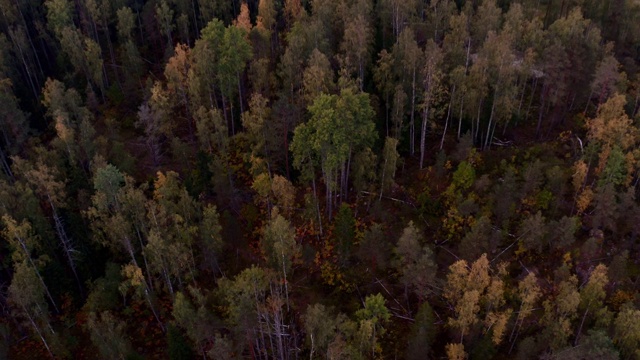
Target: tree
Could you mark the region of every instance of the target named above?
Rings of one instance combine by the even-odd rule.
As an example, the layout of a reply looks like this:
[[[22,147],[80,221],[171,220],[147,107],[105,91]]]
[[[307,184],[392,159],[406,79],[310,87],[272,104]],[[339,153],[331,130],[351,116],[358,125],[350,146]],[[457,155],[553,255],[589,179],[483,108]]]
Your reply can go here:
[[[365,75],[365,68],[368,66],[373,38],[371,27],[366,15],[359,13],[353,18],[348,19],[345,23],[344,37],[341,48],[344,53],[344,62],[343,66],[351,73],[357,73],[358,83],[361,91],[363,91]]]
[[[219,48],[220,53],[217,63],[217,75],[220,83],[220,87],[223,97],[223,111],[226,117],[227,112],[226,107],[226,100],[229,100],[231,117],[230,122],[231,133],[235,135],[235,127],[232,96],[238,91],[239,99],[240,113],[244,112],[242,87],[241,80],[241,75],[245,68],[248,62],[253,57],[251,45],[246,38],[244,30],[235,26],[228,26],[224,31]]]
[[[104,311],[99,314],[92,312],[90,313],[86,327],[90,331],[92,343],[97,347],[100,354],[104,359],[111,359],[115,358],[124,360],[131,353],[131,345],[126,337],[125,330],[126,323],[121,320],[114,317],[112,313],[108,311]]]
[[[20,110],[18,100],[14,95],[12,89],[12,83],[8,78],[4,78],[0,70],[0,161],[4,172],[10,178],[14,178],[9,163],[9,156],[17,154],[21,149],[26,140],[29,129],[26,114]]]
[[[206,304],[207,296],[195,287],[188,287],[187,292],[177,292],[173,304],[173,309],[172,313],[177,325],[181,328],[185,330],[187,336],[194,344],[199,353],[204,354],[207,342],[213,340],[213,327],[215,319],[210,310],[206,308]]]
[[[483,253],[491,251],[494,247],[493,246],[495,235],[491,221],[487,216],[481,216],[480,218],[476,219],[468,232],[464,236],[461,241],[459,246],[461,257],[467,260],[478,258]]]
[[[410,142],[409,146],[411,156],[415,151],[415,117],[417,93],[418,89],[421,61],[424,55],[422,50],[419,47],[415,39],[413,31],[407,27],[400,35],[399,39],[393,48],[393,54],[395,58],[395,63],[401,66],[396,67],[407,93],[410,93],[409,100],[410,104],[409,117],[410,115],[409,131],[409,136]],[[401,137],[397,133],[396,137]]]
[[[560,282],[556,296],[553,300],[548,299],[543,302],[543,306],[545,310],[542,320],[544,327],[541,337],[542,341],[553,351],[561,349],[568,344],[568,338],[572,335],[571,325],[571,321],[577,317],[577,312],[580,301],[580,295],[578,289],[578,280],[575,275],[571,275],[567,279]]]
[[[446,350],[447,356],[449,360],[464,360],[468,357],[464,349],[464,345],[461,343],[454,344],[450,343],[446,345]]]
[[[335,334],[339,319],[334,315],[332,309],[328,308],[321,304],[318,303],[308,306],[303,317],[304,323],[304,328],[310,342],[310,358],[313,359],[315,352],[326,353],[327,347],[336,335]]]
[[[620,355],[618,350],[615,347],[612,340],[604,330],[590,330],[588,335],[580,342],[579,346],[577,346],[562,350],[557,352],[564,358],[574,360],[589,358],[596,358],[604,360],[611,360],[620,359]]]
[[[614,323],[614,328],[615,332],[614,339],[615,343],[621,348],[623,354],[627,359],[638,358],[640,355],[639,351],[640,339],[640,310],[635,309],[633,306],[625,306],[618,314]]]
[[[380,199],[381,201],[384,191],[390,189],[393,184],[395,176],[397,165],[398,160],[400,156],[396,150],[398,142],[396,138],[387,137],[385,140],[385,144],[383,150],[383,161],[380,166],[381,170],[381,181],[379,201]]]
[[[383,49],[378,55],[378,59],[374,70],[373,77],[377,88],[384,100],[385,106],[386,132],[386,136],[390,137],[389,124],[389,114],[391,101],[390,97],[394,94],[394,61],[394,56],[385,49]],[[400,134],[394,135],[399,138]]]
[[[524,247],[529,250],[533,250],[538,253],[541,253],[545,243],[546,232],[545,219],[539,210],[537,213],[526,218],[521,224],[518,233],[522,240],[521,240]]]
[[[378,269],[385,270],[388,264],[389,256],[389,249],[390,247],[388,242],[382,224],[375,223],[366,230],[360,243],[356,255],[360,260],[368,264],[368,266],[375,271]]]
[[[432,352],[432,347],[437,334],[437,330],[435,326],[436,321],[433,310],[430,304],[425,301],[420,307],[415,317],[414,322],[411,327],[411,331],[406,350],[406,358],[410,360],[417,360],[424,359],[424,356]]]
[[[184,106],[188,120],[187,125],[190,135],[193,136],[193,128],[191,120],[191,111],[190,101],[188,97],[188,77],[192,61],[190,48],[184,44],[177,44],[174,50],[174,55],[168,59],[164,71],[167,84],[167,90],[171,99],[180,98],[180,101],[174,100],[173,108],[177,105]]]
[[[370,325],[372,329],[372,332],[370,340],[371,343],[372,357],[375,357],[375,353],[378,336],[383,335],[385,330],[384,327],[385,323],[389,321],[391,314],[385,305],[385,298],[379,293],[375,295],[370,295],[365,298],[364,304],[364,308],[358,310],[355,314],[356,317],[359,321],[359,325],[361,329],[365,326]]]
[[[334,229],[336,245],[338,252],[341,266],[346,265],[351,254],[351,250],[356,234],[356,221],[352,210],[346,203],[342,203],[334,222],[335,229]]]
[[[529,316],[533,309],[535,304],[542,294],[539,286],[537,276],[530,271],[524,279],[519,282],[518,287],[518,295],[521,301],[519,311],[509,339],[512,343],[511,350],[518,336],[525,318]]]
[[[591,273],[588,281],[584,287],[580,290],[580,308],[584,308],[584,313],[579,327],[577,331],[575,345],[577,344],[580,338],[583,326],[586,318],[589,312],[598,312],[601,310],[606,293],[604,288],[608,284],[607,267],[600,263]]]
[[[55,334],[51,326],[49,319],[49,314],[46,303],[44,298],[45,292],[50,299],[50,295],[37,269],[33,268],[33,264],[28,264],[26,260],[14,263],[14,272],[12,280],[8,290],[9,294],[8,301],[15,309],[15,314],[19,317],[23,317],[40,339],[51,357],[54,358],[52,338]]]
[[[479,6],[475,15],[472,20],[471,27],[471,32],[474,46],[477,48],[486,43],[487,36],[491,31],[496,32],[500,25],[502,15],[502,11],[497,5],[495,0],[483,0]]]
[[[221,235],[222,228],[216,206],[212,205],[206,205],[203,210],[202,217],[200,224],[200,236],[201,240],[200,244],[202,251],[202,262],[210,265],[212,271],[216,271],[214,269],[221,271],[218,264],[218,260],[224,247],[224,242]]]
[[[169,5],[166,0],[162,0],[160,3],[156,4],[155,12],[156,20],[161,31],[167,38],[166,50],[173,49],[173,39],[172,32],[175,26],[173,20],[174,16],[174,12]]]
[[[295,230],[287,220],[282,216],[273,211],[271,220],[264,230],[263,240],[261,244],[262,250],[269,265],[279,272],[280,272],[284,280],[285,290],[285,295],[287,298],[287,308],[288,306],[288,291],[287,274],[291,275],[293,262],[296,257],[300,254],[301,249],[295,238]]]
[[[312,104],[315,99],[321,94],[331,94],[334,87],[333,80],[333,74],[328,57],[316,48],[315,47],[308,60],[308,65],[303,74],[303,83],[305,98],[308,104]]]
[[[623,92],[626,85],[626,75],[624,72],[620,73],[620,65],[613,55],[606,55],[597,66],[591,86],[591,93],[587,103],[587,108],[593,95],[597,96],[597,100],[596,113],[602,103],[609,99],[609,97],[617,93]]]
[[[398,0],[384,0],[378,3],[380,8],[379,12],[383,25],[383,29],[388,29],[390,24],[392,31],[392,38],[389,39],[397,42],[402,33],[405,29],[411,18],[416,15],[418,8],[418,1],[412,0],[408,1]],[[383,32],[386,36],[388,30]]]
[[[440,85],[442,74],[440,68],[443,57],[442,49],[433,41],[429,41],[426,46],[425,53],[426,58],[422,70],[423,84],[424,88],[423,93],[423,116],[421,129],[420,146],[420,169],[423,169],[425,150],[427,125],[434,101],[438,96],[440,91],[442,90]]]
[[[247,338],[252,349],[264,357],[269,353],[275,354],[276,358],[284,358],[289,350],[289,344],[290,335],[284,322],[284,316],[282,309],[284,302],[279,291],[280,287],[275,281],[274,272],[253,266],[244,270],[232,280],[224,278],[218,282],[222,296],[226,305],[227,320],[240,336]]]
[[[38,237],[33,233],[31,225],[29,221],[25,220],[19,223],[9,215],[3,215],[2,220],[4,225],[3,236],[9,243],[13,249],[12,257],[15,265],[20,264],[20,266],[25,267],[23,275],[30,281],[36,279],[31,276],[35,275],[38,283],[37,288],[30,290],[33,291],[39,289],[45,293],[57,313],[59,312],[58,308],[41,274],[41,267],[50,259],[45,255],[41,255],[36,258],[32,257],[32,253],[41,246]],[[28,266],[33,273],[26,273]],[[27,298],[31,301],[36,301],[31,298]],[[28,296],[36,296],[32,294]]]
[[[613,96],[599,107],[596,117],[587,121],[588,133],[588,139],[598,143],[603,147],[602,152],[606,146],[610,148],[616,145],[620,146],[622,150],[626,150],[636,142],[637,137],[635,129],[631,127],[631,121],[624,111],[624,107],[626,100],[623,95],[618,94]]]
[[[142,252],[142,258],[146,273],[149,274],[149,268],[146,256],[142,250],[145,246],[143,238],[148,228],[145,206],[147,201],[144,191],[145,187],[136,188],[131,177],[126,177],[116,169],[107,165],[96,170],[94,177],[94,188],[96,192],[91,199],[91,207],[85,212],[85,216],[91,221],[91,228],[93,232],[93,240],[116,253],[122,253],[129,257],[130,263],[124,266],[122,270],[123,275],[126,279],[120,289],[126,294],[130,287],[135,289],[135,293],[146,300],[161,329],[164,329],[152,298],[152,291],[149,279],[144,276],[138,262],[136,255],[138,251]],[[117,188],[114,199],[109,198]],[[120,183],[120,179],[124,179],[124,183]]]
[[[422,301],[433,291],[435,284],[437,267],[434,260],[434,256],[432,251],[428,245],[422,245],[425,239],[412,222],[409,222],[398,242],[395,252],[399,258],[397,267],[401,275],[401,280],[405,287],[411,287],[416,293]]]
[[[194,103],[194,109],[204,107],[208,110],[217,107],[216,92],[215,87],[219,84],[218,73],[218,62],[220,61],[222,41],[225,29],[224,24],[219,19],[213,19],[202,29],[200,38],[196,40],[195,45],[191,51],[192,62],[189,73],[189,81],[188,81],[190,97]],[[226,110],[223,109],[225,119],[227,119]]]
[[[553,248],[560,249],[567,247],[574,243],[575,239],[575,233],[579,228],[580,222],[577,217],[571,217],[563,216],[559,221],[552,221],[547,224],[548,229],[548,233],[550,236],[550,241]]]
[[[66,207],[65,182],[58,180],[59,176],[55,168],[51,168],[42,162],[40,160],[35,167],[27,171],[23,176],[35,190],[35,193],[39,195],[44,202],[48,203],[51,211],[55,230],[69,266],[75,278],[81,293],[82,289],[81,281],[78,275],[76,263],[76,256],[77,251],[72,240],[67,234],[62,218],[58,212],[58,208],[62,208]],[[17,158],[13,158],[16,163],[20,163]]]
[[[351,89],[342,89],[340,95],[332,95],[322,94],[315,99],[309,110],[311,117],[309,121],[296,127],[291,147],[294,158],[294,167],[301,170],[306,166],[313,168],[319,163],[326,187],[327,213],[331,214],[333,210],[334,196],[340,195],[336,189],[340,178],[340,192],[346,196],[352,154],[369,147],[375,138],[373,118],[374,113],[370,103],[368,93],[356,93]]]
[[[86,37],[75,27],[67,26],[62,29],[60,35],[60,40],[61,46],[74,68],[76,72],[85,76],[89,87],[93,92],[93,86],[97,86],[104,100],[103,65],[103,61],[100,46],[92,38]]]
[[[274,166],[273,156],[274,142],[273,138],[274,134],[273,130],[267,125],[273,122],[272,111],[268,103],[268,99],[261,95],[262,94],[253,94],[249,102],[249,110],[242,115],[242,124],[248,134],[249,138],[252,143],[251,157],[256,158],[260,158],[265,160],[269,177],[272,173],[272,166]]]
[[[125,84],[129,81],[133,82],[138,79],[143,66],[141,57],[138,49],[134,41],[132,33],[135,27],[136,18],[131,8],[125,6],[117,10],[117,27],[118,39],[121,46],[121,61],[124,67]]]
[[[443,295],[451,305],[454,311],[455,317],[448,318],[448,325],[458,329],[460,333],[460,344],[464,339],[464,335],[469,333],[473,325],[479,322],[478,314],[480,310],[480,302],[481,298],[491,283],[491,279],[489,275],[489,262],[485,253],[469,267],[465,260],[460,260],[456,262],[449,267],[446,284],[444,288]]]

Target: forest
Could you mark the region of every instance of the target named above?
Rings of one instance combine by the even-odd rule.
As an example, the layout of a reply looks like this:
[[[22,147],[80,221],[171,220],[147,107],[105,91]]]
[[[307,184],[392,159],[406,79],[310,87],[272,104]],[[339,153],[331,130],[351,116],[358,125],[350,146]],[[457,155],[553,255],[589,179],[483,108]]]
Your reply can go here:
[[[0,0],[0,358],[25,359],[470,359],[640,359],[640,98],[640,1],[629,0]]]

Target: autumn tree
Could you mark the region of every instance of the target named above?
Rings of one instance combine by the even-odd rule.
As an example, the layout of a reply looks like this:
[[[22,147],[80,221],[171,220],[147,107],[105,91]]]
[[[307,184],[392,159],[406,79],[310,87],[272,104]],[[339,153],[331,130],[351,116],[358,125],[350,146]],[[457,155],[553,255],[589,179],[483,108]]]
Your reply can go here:
[[[363,91],[365,76],[365,70],[368,65],[370,57],[371,45],[373,41],[373,32],[371,28],[369,16],[366,6],[359,4],[354,7],[358,10],[354,17],[350,16],[345,22],[344,37],[341,45],[341,49],[344,55],[343,66],[351,73],[356,73],[360,90]]]
[[[542,318],[542,323],[544,327],[540,338],[547,344],[552,351],[561,349],[568,344],[568,340],[572,333],[571,325],[573,320],[577,318],[578,307],[580,303],[580,295],[578,289],[578,280],[575,275],[571,275],[567,279],[560,282],[554,298],[545,300],[543,304],[545,312]]]
[[[600,263],[590,274],[589,279],[580,292],[580,308],[585,310],[584,311],[579,327],[577,331],[575,344],[578,344],[585,321],[590,312],[597,316],[602,314],[602,311],[606,311],[606,308],[602,309],[603,302],[606,295],[605,288],[609,281],[607,274],[607,267]]]
[[[534,273],[530,273],[518,283],[518,295],[520,299],[520,305],[514,325],[509,339],[512,344],[512,348],[518,336],[525,318],[529,316],[534,308],[534,306],[542,294],[539,286],[537,277]]]

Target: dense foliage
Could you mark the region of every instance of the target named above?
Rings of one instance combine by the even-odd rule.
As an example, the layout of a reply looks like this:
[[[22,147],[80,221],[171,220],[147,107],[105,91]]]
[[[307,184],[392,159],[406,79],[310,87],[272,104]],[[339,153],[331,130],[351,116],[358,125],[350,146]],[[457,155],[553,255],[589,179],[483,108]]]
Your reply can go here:
[[[425,358],[474,359],[640,359],[640,205],[636,199],[640,177],[640,3],[632,0],[473,0],[76,0],[0,0],[0,359],[83,358],[342,359]]]

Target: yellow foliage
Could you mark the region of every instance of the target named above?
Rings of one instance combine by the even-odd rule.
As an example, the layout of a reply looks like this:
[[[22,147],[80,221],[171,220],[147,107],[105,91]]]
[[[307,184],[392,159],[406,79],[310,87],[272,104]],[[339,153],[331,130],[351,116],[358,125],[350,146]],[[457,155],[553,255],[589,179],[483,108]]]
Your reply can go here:
[[[572,181],[575,191],[579,192],[585,182],[588,171],[588,167],[586,163],[582,160],[578,160],[574,166],[574,172],[572,176]]]
[[[447,356],[449,360],[463,360],[467,358],[467,355],[464,350],[464,345],[460,343],[456,344],[447,344],[446,346],[446,350]]]
[[[587,208],[590,204],[593,199],[594,195],[593,190],[589,187],[588,187],[584,189],[584,191],[578,196],[577,201],[577,210],[578,214],[582,214]]]

